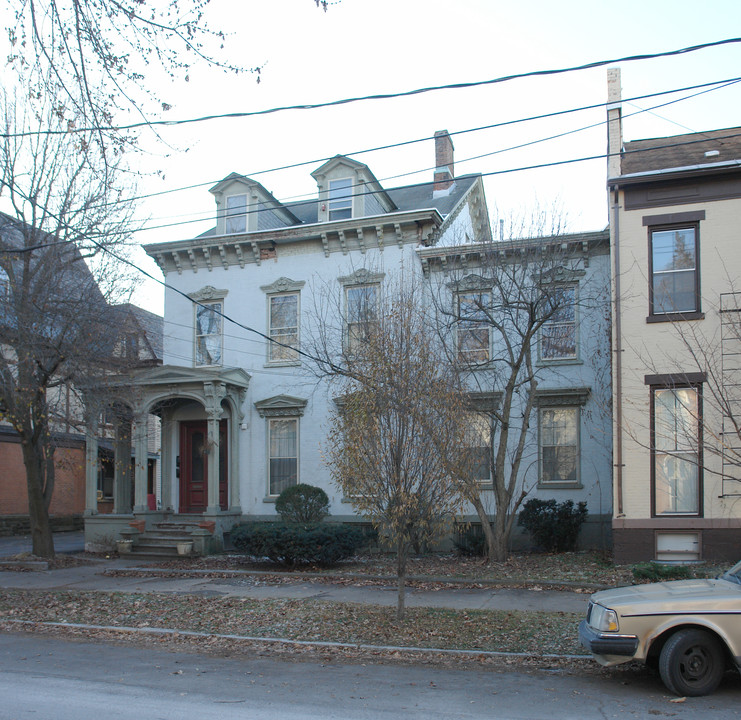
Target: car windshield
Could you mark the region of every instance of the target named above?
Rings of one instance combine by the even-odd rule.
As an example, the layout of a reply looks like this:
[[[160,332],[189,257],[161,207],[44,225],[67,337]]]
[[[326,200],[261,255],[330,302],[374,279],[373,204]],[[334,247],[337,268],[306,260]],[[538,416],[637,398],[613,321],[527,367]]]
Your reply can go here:
[[[722,578],[735,583],[741,584],[741,562],[739,562],[729,570],[721,576]]]

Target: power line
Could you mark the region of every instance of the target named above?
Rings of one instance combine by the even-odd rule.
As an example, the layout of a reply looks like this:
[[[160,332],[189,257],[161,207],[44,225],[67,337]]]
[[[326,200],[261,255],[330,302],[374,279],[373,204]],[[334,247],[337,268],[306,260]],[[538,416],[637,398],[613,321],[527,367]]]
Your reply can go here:
[[[545,77],[601,67],[612,64],[654,59],[675,56],[695,52],[700,50],[732,44],[741,43],[741,38],[737,37],[656,53],[627,56],[606,60],[601,60],[570,67],[532,71],[513,74],[485,80],[423,87],[406,91],[358,96],[319,103],[312,103],[281,106],[255,111],[224,113],[179,120],[164,120],[134,123],[116,126],[90,126],[60,130],[49,130],[27,131],[20,133],[2,133],[0,137],[21,137],[45,135],[62,135],[72,133],[133,130],[143,127],[164,126],[175,126],[205,122],[218,119],[229,119],[259,116],[294,110],[311,110],[367,101],[374,101],[407,97],[443,90],[454,90],[493,85],[520,79],[535,77]]]
[[[450,132],[451,137],[494,129],[596,109],[605,108],[609,103],[603,102],[521,118],[493,123]],[[741,81],[741,76],[698,84],[631,97],[622,101],[626,103],[703,88],[720,89]],[[101,204],[94,207],[102,207],[156,197],[215,184],[224,178],[220,178],[203,182],[145,194]],[[346,157],[351,157],[427,142],[434,139],[434,135],[386,144],[342,154]],[[267,169],[244,173],[244,176],[252,178],[262,175],[326,162],[332,157],[322,157]],[[386,180],[426,171],[431,167],[381,179]],[[484,156],[483,155],[456,161],[461,164]],[[691,95],[671,102],[679,102],[695,95]],[[652,108],[640,111],[649,113]],[[535,142],[540,142],[551,138],[546,138]],[[666,103],[655,107],[662,107]]]

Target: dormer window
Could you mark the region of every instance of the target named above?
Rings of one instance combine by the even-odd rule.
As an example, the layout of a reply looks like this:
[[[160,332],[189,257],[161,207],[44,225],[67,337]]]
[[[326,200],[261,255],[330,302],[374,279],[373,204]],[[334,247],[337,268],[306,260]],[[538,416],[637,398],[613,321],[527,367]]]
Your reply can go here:
[[[226,234],[244,233],[247,229],[247,194],[239,194],[237,195],[231,195],[226,197]]]
[[[353,178],[341,178],[329,181],[329,221],[336,220],[348,219],[352,217],[352,196]]]

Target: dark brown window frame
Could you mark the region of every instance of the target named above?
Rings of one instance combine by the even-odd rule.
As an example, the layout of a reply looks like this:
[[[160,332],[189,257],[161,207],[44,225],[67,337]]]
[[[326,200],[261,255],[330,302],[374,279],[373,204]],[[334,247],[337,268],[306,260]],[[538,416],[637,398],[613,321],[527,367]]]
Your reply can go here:
[[[705,219],[705,211],[692,211],[659,215],[643,216],[642,221],[643,226],[648,228],[648,257],[649,285],[648,290],[649,310],[646,323],[666,322],[703,319],[706,315],[702,312],[701,301],[700,233],[700,222]],[[674,230],[693,228],[695,235],[695,267],[694,271],[695,301],[695,309],[689,312],[655,313],[654,308],[653,233]]]
[[[668,374],[646,375],[644,381],[649,388],[650,396],[650,504],[652,518],[704,518],[704,475],[703,471],[704,457],[703,449],[704,443],[703,430],[704,426],[703,405],[703,384],[706,379],[705,373],[686,373],[682,374]],[[697,418],[698,436],[697,440],[698,498],[698,508],[697,513],[656,514],[656,448],[655,425],[655,394],[657,390],[679,389],[690,388],[697,390]]]

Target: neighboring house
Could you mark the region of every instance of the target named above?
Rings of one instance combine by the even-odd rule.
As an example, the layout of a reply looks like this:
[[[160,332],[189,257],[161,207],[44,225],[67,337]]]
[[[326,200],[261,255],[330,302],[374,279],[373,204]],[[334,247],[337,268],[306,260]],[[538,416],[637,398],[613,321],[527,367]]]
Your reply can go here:
[[[737,560],[741,536],[741,443],[738,436],[741,418],[741,314],[741,265],[738,261],[738,221],[741,214],[741,127],[622,143],[619,69],[608,73],[610,98],[608,178],[613,256],[613,306],[614,506],[613,535],[616,562],[650,561]]]
[[[62,259],[68,266],[56,272],[48,255],[38,255],[45,260],[36,273],[33,261],[23,269],[23,262],[30,254],[16,250],[24,247],[24,226],[13,217],[0,213],[0,322],[3,372],[14,374],[19,350],[24,343],[23,327],[52,322],[47,331],[52,339],[66,316],[64,308],[73,297],[93,307],[93,315],[101,324],[100,330],[111,335],[86,347],[90,353],[95,352],[101,368],[128,366],[133,362],[130,348],[139,347],[138,365],[156,362],[161,355],[162,328],[157,326],[157,316],[130,305],[113,308],[107,306],[82,258],[70,244],[56,254],[66,253]],[[86,448],[84,411],[81,386],[69,381],[65,376],[68,369],[62,364],[46,395],[54,453],[55,479],[50,508],[53,523],[61,522],[62,518],[80,518],[85,510],[86,468]],[[9,531],[26,530],[28,521],[28,500],[25,469],[19,436],[8,421],[2,417],[2,407],[0,402],[0,527]],[[101,471],[100,484],[104,487],[107,453],[102,440],[100,460]],[[44,233],[34,232],[31,236],[40,240],[36,253],[46,252]],[[23,310],[16,302],[22,295],[33,310]],[[105,496],[100,494],[101,503],[96,509],[102,512],[106,510]],[[32,336],[33,329],[27,334],[31,343],[42,335]],[[16,290],[16,284],[26,282],[23,290]],[[42,309],[48,305],[55,306],[50,313]],[[85,360],[91,369],[97,360]],[[37,346],[32,352],[42,352]]]
[[[328,311],[327,297],[335,298],[330,311],[344,323],[343,342],[349,347],[358,340],[388,277],[403,270],[423,277],[423,266],[433,261],[425,249],[491,241],[489,220],[481,175],[454,176],[453,143],[445,130],[435,134],[434,181],[386,190],[366,165],[344,156],[336,156],[311,173],[318,186],[315,200],[282,204],[256,180],[233,173],[210,189],[216,204],[216,227],[195,239],[149,245],[145,248],[166,275],[164,365],[136,374],[131,380],[111,388],[109,398],[129,407],[134,423],[135,468],[133,512],[97,517],[92,492],[96,468],[88,462],[88,506],[86,512],[86,541],[92,544],[117,535],[135,518],[149,526],[165,517],[184,517],[214,528],[217,538],[243,518],[274,519],[276,498],[289,485],[302,482],[323,487],[329,495],[333,520],[353,520],[352,504],[331,484],[329,471],[322,459],[321,448],[334,400],[300,354],[320,313]],[[148,412],[162,419],[162,479],[157,513],[147,507],[144,436],[136,427]],[[583,415],[571,419],[589,460],[581,463],[578,479],[567,482],[575,497],[589,497],[601,513],[610,513],[605,501],[597,501],[596,482],[609,476],[609,460],[594,471],[595,457]],[[606,237],[572,238],[584,244],[585,268],[594,256],[593,273],[604,264]],[[559,380],[552,374],[552,388],[578,386],[570,366]],[[588,402],[588,390],[570,405],[581,408]],[[579,380],[578,387],[592,386],[592,376]],[[580,364],[587,346],[572,360]],[[566,487],[555,495],[566,496]]]
[[[580,534],[581,547],[609,547],[611,515],[610,321],[609,317],[610,275],[609,230],[499,242],[422,248],[417,251],[436,296],[450,299],[450,317],[455,320],[456,358],[470,390],[472,435],[481,443],[479,473],[485,507],[493,513],[492,464],[484,461],[491,456],[488,445],[494,431],[495,453],[498,440],[496,428],[504,384],[514,375],[517,355],[523,358],[509,424],[509,457],[516,446],[523,418],[527,419],[526,441],[521,463],[520,483],[529,498],[587,503],[588,519]],[[557,307],[533,338],[531,351],[522,347],[528,336],[527,327],[531,301],[547,314],[551,302]],[[530,359],[535,382],[534,407],[528,417],[525,409],[531,389],[527,368]],[[528,547],[528,539],[516,528],[512,538],[513,547]],[[507,306],[517,308],[509,315]],[[502,335],[508,335],[506,347]]]

